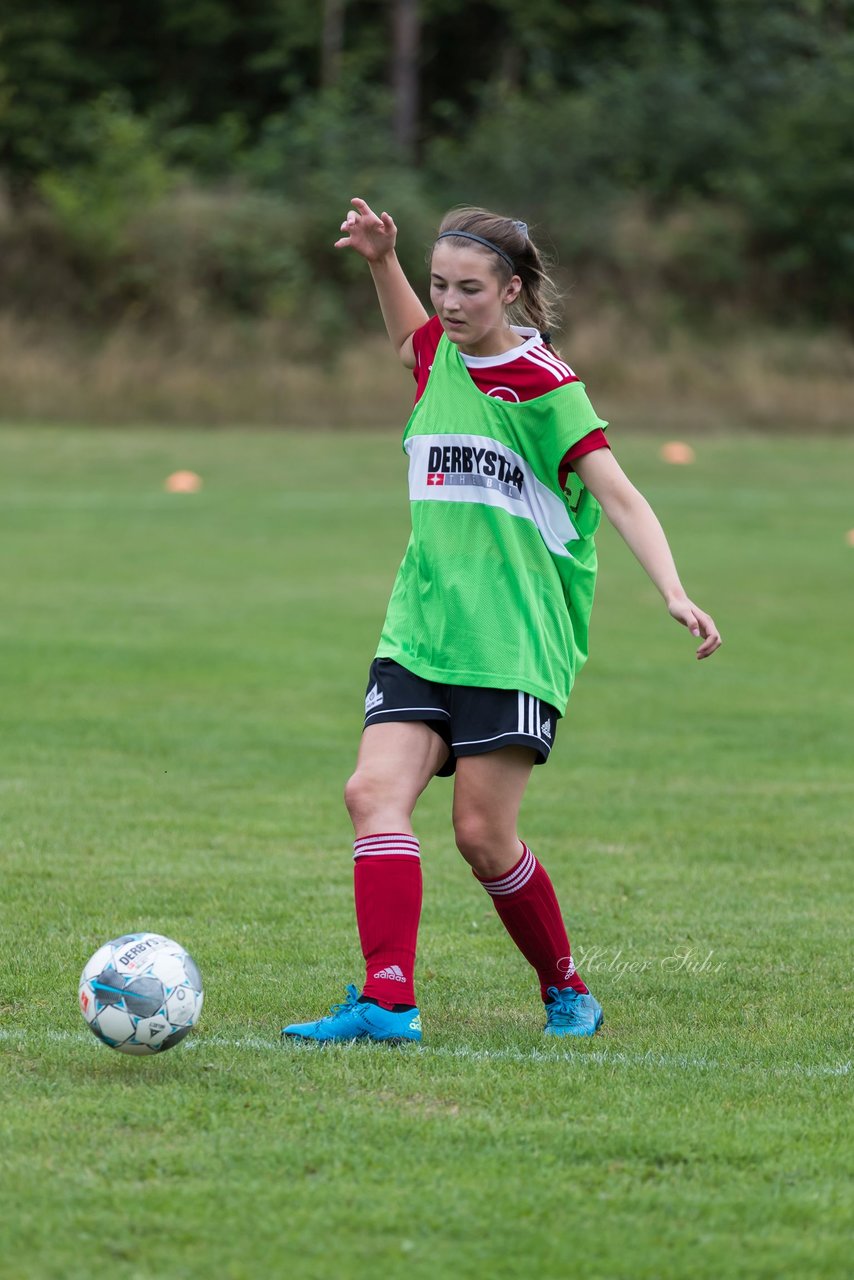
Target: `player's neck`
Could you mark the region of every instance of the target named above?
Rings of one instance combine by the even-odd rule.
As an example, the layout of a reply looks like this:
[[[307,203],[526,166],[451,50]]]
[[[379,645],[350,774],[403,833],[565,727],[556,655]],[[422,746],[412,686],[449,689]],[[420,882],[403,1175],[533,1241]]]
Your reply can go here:
[[[465,355],[476,357],[485,357],[498,356],[524,344],[524,340],[508,326],[501,329],[491,330],[475,343],[471,344],[457,343],[460,352]]]

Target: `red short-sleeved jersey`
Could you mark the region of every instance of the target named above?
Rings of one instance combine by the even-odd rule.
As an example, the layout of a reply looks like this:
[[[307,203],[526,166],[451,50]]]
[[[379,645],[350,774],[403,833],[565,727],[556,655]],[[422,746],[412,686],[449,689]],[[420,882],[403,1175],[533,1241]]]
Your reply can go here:
[[[475,357],[459,353],[478,389],[488,396],[512,402],[520,402],[537,398],[560,386],[578,380],[577,375],[541,338],[536,329],[513,326],[513,330],[522,340],[521,345],[497,356]],[[416,363],[413,372],[416,382],[416,403],[425,390],[443,328],[437,315],[412,334]],[[578,441],[563,459],[560,469],[562,485],[574,459],[595,450],[610,447],[605,433],[599,428]]]

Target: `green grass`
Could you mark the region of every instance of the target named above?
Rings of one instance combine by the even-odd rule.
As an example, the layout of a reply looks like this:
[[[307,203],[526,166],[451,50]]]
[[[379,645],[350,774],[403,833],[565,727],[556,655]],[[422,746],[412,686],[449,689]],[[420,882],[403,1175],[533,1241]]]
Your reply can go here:
[[[690,593],[718,619],[726,647],[702,664],[616,535],[604,528],[592,650],[548,768],[535,771],[521,829],[554,878],[584,974],[607,1011],[605,1032],[568,1048],[544,1041],[534,982],[451,843],[448,782],[436,781],[419,808],[426,891],[419,957],[423,1050],[280,1048],[281,1023],[322,1012],[360,972],[352,906],[349,824],[339,795],[356,753],[365,676],[407,525],[403,460],[393,436],[6,429],[0,432],[0,852],[4,874],[0,910],[0,1275],[6,1280],[253,1280],[257,1277],[676,1278],[846,1276],[851,1259],[849,1092],[851,754],[854,569],[851,441],[696,440],[696,466],[665,468],[652,439],[617,442],[618,456],[663,517]],[[76,1011],[76,980],[86,958],[105,938],[147,926],[177,937],[196,955],[206,981],[206,1011],[194,1037],[164,1057],[131,1060],[97,1045]],[[201,472],[206,487],[195,497],[167,497],[162,477],[181,466]]]

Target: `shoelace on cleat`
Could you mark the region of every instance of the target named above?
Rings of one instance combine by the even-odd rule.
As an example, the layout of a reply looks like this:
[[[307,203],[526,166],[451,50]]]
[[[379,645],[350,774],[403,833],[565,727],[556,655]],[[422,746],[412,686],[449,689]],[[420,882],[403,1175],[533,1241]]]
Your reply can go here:
[[[358,1002],[359,993],[356,987],[349,983],[346,988],[347,996],[345,1001],[330,1007],[328,1018],[334,1019],[351,1012]]]
[[[571,989],[561,990],[551,986],[547,991],[551,999],[547,1007],[547,1017],[549,1022],[564,1025],[579,1021],[576,1005],[579,994]]]

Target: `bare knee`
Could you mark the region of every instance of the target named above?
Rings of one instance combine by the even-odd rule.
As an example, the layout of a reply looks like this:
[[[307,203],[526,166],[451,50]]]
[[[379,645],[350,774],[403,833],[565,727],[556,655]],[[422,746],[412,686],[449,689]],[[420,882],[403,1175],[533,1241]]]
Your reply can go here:
[[[366,770],[358,768],[347,781],[344,790],[344,799],[346,807],[353,823],[357,826],[366,819],[375,808],[380,795],[379,781]]]
[[[491,816],[473,812],[454,816],[454,825],[456,844],[464,859],[481,878],[492,879],[506,873],[517,862],[521,852],[521,845],[515,833],[497,828]]]
[[[346,806],[358,838],[364,835],[382,832],[410,832],[412,811],[416,799],[381,770],[374,770],[370,766],[360,765],[345,784],[344,797]]]

